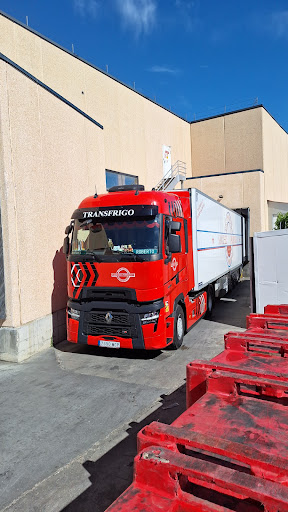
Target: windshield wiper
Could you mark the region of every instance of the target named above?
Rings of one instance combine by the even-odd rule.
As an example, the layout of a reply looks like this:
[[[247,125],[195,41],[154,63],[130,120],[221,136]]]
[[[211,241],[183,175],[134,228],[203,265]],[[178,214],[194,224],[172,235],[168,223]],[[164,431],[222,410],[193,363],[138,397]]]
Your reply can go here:
[[[88,256],[88,258],[92,257],[95,261],[100,262],[101,262],[101,258],[96,254],[95,253],[94,251],[89,251],[89,250],[82,256]]]
[[[122,252],[122,257],[120,261],[125,261],[125,259],[128,255],[128,257],[133,257],[135,262],[136,261],[142,262],[145,260],[142,257],[137,254],[133,253],[125,253],[123,254]]]

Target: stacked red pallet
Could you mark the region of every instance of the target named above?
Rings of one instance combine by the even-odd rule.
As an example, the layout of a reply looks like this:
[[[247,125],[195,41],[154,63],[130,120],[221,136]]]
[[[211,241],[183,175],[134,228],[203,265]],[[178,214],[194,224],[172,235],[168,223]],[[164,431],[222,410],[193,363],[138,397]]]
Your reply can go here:
[[[252,512],[256,511],[275,512],[288,512],[288,364],[288,305],[266,306],[264,315],[251,314],[247,318],[247,331],[239,333],[229,333],[225,335],[225,350],[210,361],[194,361],[187,366],[187,409],[171,426],[154,422],[138,433],[138,454],[135,459],[133,483],[108,510],[112,512],[158,512],[223,511]]]

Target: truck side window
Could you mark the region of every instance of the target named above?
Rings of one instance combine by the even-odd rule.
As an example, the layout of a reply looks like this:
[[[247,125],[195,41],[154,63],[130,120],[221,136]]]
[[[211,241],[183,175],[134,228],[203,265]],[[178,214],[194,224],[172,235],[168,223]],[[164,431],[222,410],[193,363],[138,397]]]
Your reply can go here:
[[[185,219],[183,220],[184,228],[185,244],[185,252],[187,255],[188,251],[188,226],[187,219]]]
[[[169,256],[169,240],[170,224],[171,218],[166,216],[165,218],[164,233],[164,247],[165,255],[168,256]]]

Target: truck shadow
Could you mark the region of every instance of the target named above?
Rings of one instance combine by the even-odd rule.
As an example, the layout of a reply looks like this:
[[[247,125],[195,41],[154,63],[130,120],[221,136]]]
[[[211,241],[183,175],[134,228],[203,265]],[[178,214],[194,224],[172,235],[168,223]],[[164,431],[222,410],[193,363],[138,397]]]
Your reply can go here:
[[[211,316],[209,319],[211,321],[243,328],[246,328],[246,316],[251,313],[250,304],[250,280],[246,278],[247,279],[242,280],[228,293],[222,299],[216,299],[214,308],[213,308]]]
[[[65,256],[63,252],[63,246],[58,250],[57,250],[53,259],[53,263],[54,283],[51,298],[52,326],[52,341],[54,346],[67,338],[66,329],[66,306],[68,297],[67,294],[67,264]]]
[[[63,352],[67,352],[75,354],[76,356],[85,354],[86,355],[110,358],[142,360],[150,360],[156,358],[162,354],[162,350],[141,350],[121,349],[117,349],[101,348],[96,346],[90,345],[74,344],[66,341],[56,345],[55,348]]]
[[[185,411],[186,389],[185,384],[169,395],[161,395],[162,405],[155,411],[139,423],[132,422],[127,432],[127,437],[111,449],[95,462],[88,460],[83,463],[83,467],[88,473],[91,486],[64,508],[61,512],[77,512],[81,511],[90,512],[104,512],[127,487],[132,483],[133,475],[133,463],[137,448],[137,433],[145,426],[149,424],[153,421],[159,421],[168,424],[172,423],[177,417]]]

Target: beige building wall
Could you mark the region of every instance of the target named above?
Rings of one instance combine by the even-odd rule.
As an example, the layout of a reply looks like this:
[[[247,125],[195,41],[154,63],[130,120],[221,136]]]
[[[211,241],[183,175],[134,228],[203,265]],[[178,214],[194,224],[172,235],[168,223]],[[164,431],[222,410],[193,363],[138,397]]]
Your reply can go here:
[[[185,181],[188,186],[197,188],[217,200],[222,196],[221,202],[230,208],[250,208],[251,221],[250,226],[250,234],[265,229],[266,222],[265,217],[266,213],[264,201],[265,179],[263,172],[263,149],[262,124],[262,114],[265,110],[261,106],[240,112],[228,114],[214,118],[191,124],[192,174],[193,179]]]
[[[252,236],[255,231],[262,231],[265,225],[264,218],[265,214],[264,203],[264,174],[260,172],[252,173],[246,173],[232,174],[225,176],[216,176],[186,180],[185,187],[194,187],[198,189],[216,200],[220,200],[223,205],[233,209],[250,207],[250,235]],[[224,196],[220,199],[219,196]]]
[[[288,135],[271,116],[264,108],[263,111],[262,123],[263,129],[263,168],[265,175],[265,190],[264,192],[265,214],[266,221],[264,230],[271,230],[273,209],[270,212],[269,204],[274,203],[283,203],[282,208],[279,204],[279,211],[287,211],[286,204],[288,201]]]
[[[105,186],[103,170],[105,159],[103,130],[8,64],[0,60],[0,184],[4,254],[4,262],[7,316],[0,330],[1,339],[12,328],[28,325],[25,336],[30,339],[31,345],[27,350],[33,353],[33,335],[27,331],[35,328],[32,321],[46,318],[46,328],[40,333],[47,332],[41,342],[44,347],[51,343],[52,324],[59,328],[55,314],[66,306],[66,259],[60,251],[63,243],[65,225],[69,224],[71,214],[78,205],[80,199],[94,192],[96,182],[103,190]],[[2,344],[2,354],[6,349],[6,342]]]
[[[178,160],[186,162],[188,173],[191,177],[190,124],[129,88],[65,51],[36,35],[26,28],[13,22],[0,14],[0,51],[9,58],[81,109],[104,125],[105,156],[104,168],[139,176],[139,180],[150,190],[162,177],[162,145],[171,146],[172,164]]]
[[[192,177],[222,174],[219,176],[203,178],[198,182],[201,190],[216,199],[223,194],[222,202],[230,207],[251,207],[251,235],[256,231],[271,229],[272,223],[272,213],[271,203],[283,203],[282,212],[288,200],[288,135],[262,106],[243,111],[233,113],[191,124]],[[197,180],[191,180],[189,186],[196,186]],[[244,172],[258,169],[264,172]]]
[[[260,107],[239,112],[228,114],[214,118],[197,122],[191,123],[192,176],[195,177],[206,175],[225,174],[224,173],[259,169],[263,169],[262,116],[263,109]]]

